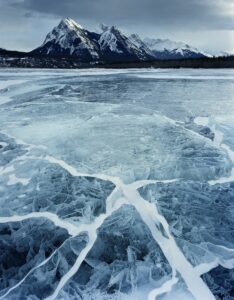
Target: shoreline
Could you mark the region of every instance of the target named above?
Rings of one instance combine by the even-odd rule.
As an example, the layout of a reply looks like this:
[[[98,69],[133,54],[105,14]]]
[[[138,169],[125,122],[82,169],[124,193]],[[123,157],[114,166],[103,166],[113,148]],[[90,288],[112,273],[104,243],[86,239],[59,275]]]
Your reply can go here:
[[[104,62],[100,61],[94,62],[80,62],[77,58],[73,57],[66,57],[44,56],[37,56],[26,53],[6,53],[2,55],[0,51],[0,68],[27,68],[34,69],[38,68],[43,69],[98,69],[102,68],[107,69],[130,69],[139,68],[166,69],[179,69],[183,68],[188,69],[188,68],[195,69],[234,69],[234,56],[224,57],[202,58],[180,59],[145,61],[110,61]]]

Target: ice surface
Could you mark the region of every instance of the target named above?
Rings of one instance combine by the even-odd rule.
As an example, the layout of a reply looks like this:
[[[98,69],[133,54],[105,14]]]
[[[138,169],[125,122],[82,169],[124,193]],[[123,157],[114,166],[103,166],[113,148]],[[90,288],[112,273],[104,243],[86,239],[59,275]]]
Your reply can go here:
[[[188,125],[181,124],[172,119],[165,117],[159,112],[146,107],[140,108],[138,104],[120,103],[108,103],[108,99],[103,99],[111,93],[120,98],[121,88],[116,85],[114,93],[110,77],[102,81],[98,78],[91,82],[84,76],[79,84],[75,83],[66,84],[66,79],[56,79],[49,87],[47,81],[41,81],[31,92],[29,87],[26,93],[19,88],[17,96],[13,96],[13,100],[1,114],[4,128],[8,128],[7,132],[29,143],[47,146],[49,154],[65,161],[74,166],[84,173],[103,173],[113,176],[121,177],[126,182],[142,179],[159,179],[180,178],[213,180],[222,175],[226,176],[230,171],[228,157],[208,140],[196,134],[191,130],[187,130]],[[90,89],[94,90],[105,89],[100,98],[89,93]],[[137,91],[133,91],[138,99]],[[69,81],[75,80],[69,77]]]
[[[158,245],[153,240],[149,230],[142,220],[136,210],[131,206],[125,205],[110,216],[103,224],[98,231],[97,239],[91,251],[77,273],[64,288],[60,295],[62,300],[65,294],[68,299],[76,299],[76,295],[86,299],[95,299],[100,292],[103,298],[109,294],[117,293],[122,296],[124,293],[135,292],[143,287],[146,291],[155,286],[159,286],[171,276],[171,268],[168,263]]]
[[[6,224],[0,224],[1,240],[0,239],[1,245],[1,292],[0,297],[7,293],[9,289],[13,287],[29,273],[31,269],[38,265],[60,247],[65,240],[69,238],[68,233],[63,229],[57,228],[47,220],[43,219],[31,220],[30,219],[22,222],[10,222]],[[42,275],[38,274],[38,276],[43,277]]]
[[[206,183],[196,183],[188,181],[189,182],[178,182],[167,184],[153,184],[141,189],[142,196],[149,201],[155,203],[159,208],[162,215],[164,215],[168,222],[172,233],[177,239],[182,249],[187,252],[186,255],[190,260],[193,265],[197,265],[208,260],[215,260],[217,248],[222,245],[222,252],[221,260],[225,252],[225,247],[227,248],[226,255],[228,260],[233,254],[228,249],[234,249],[234,237],[232,233],[232,229],[234,225],[233,220],[234,202],[233,204],[234,191],[234,187],[233,183],[222,185],[217,185],[211,186]],[[194,247],[194,251],[190,250]]]
[[[86,246],[87,240],[87,236],[84,234],[82,235],[65,240],[62,244],[57,246],[57,250],[49,249],[50,253],[46,248],[44,251],[48,251],[44,254],[40,248],[42,259],[45,263],[38,266],[32,265],[30,261],[27,261],[26,267],[24,271],[28,271],[26,274],[21,272],[24,277],[22,279],[20,283],[19,281],[18,287],[15,287],[17,281],[13,282],[12,278],[15,271],[17,276],[17,268],[12,270],[12,275],[10,272],[9,276],[13,285],[10,290],[3,290],[3,292],[7,292],[3,296],[4,299],[42,299],[51,294],[58,284],[63,276],[67,273],[74,263],[77,256],[82,250]],[[32,234],[33,241],[32,244],[34,247],[37,245],[33,245],[35,238],[39,244],[42,241]],[[37,263],[40,263],[39,257],[34,257],[34,259]],[[10,259],[17,264],[18,262],[15,257]],[[34,256],[34,249],[27,255]],[[24,240],[20,242],[24,245]],[[30,272],[30,267],[34,271]],[[55,252],[51,255],[51,251]],[[39,227],[36,227],[37,232]],[[42,243],[41,248],[44,247]],[[24,250],[18,251],[20,252]]]
[[[23,215],[35,212],[50,212],[56,214],[59,218],[72,220],[78,222],[89,223],[97,216],[106,211],[106,199],[114,188],[113,184],[109,182],[94,178],[82,177],[74,177],[61,167],[46,160],[46,157],[36,155],[35,150],[27,149],[23,152],[18,149],[26,147],[24,145],[16,144],[14,140],[2,135],[2,139],[6,140],[10,144],[1,150],[2,158],[0,161],[2,168],[7,165],[3,172],[4,176],[0,177],[0,183],[2,187],[0,191],[0,204],[2,208],[0,216]],[[24,154],[12,160],[12,157],[17,150],[18,155]]]
[[[22,70],[5,69],[0,72],[0,243],[1,247],[0,264],[0,299],[21,300],[54,299],[75,300],[79,299],[168,300],[187,300],[232,299],[233,294],[234,240],[233,230],[234,210],[234,75],[233,70],[101,70]]]
[[[204,279],[211,288],[213,288],[213,291],[216,297],[216,299],[220,300],[222,299],[229,300],[233,299],[234,295],[234,273],[233,269],[228,269],[220,266],[212,270],[203,276]]]

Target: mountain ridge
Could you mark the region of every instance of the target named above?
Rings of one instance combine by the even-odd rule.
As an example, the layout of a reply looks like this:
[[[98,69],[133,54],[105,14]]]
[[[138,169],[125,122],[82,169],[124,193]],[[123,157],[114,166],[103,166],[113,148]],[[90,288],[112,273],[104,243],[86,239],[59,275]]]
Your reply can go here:
[[[58,26],[54,27],[52,31],[48,33],[45,40],[42,45],[32,51],[31,53],[36,54],[64,56],[75,56],[83,62],[106,61],[125,61],[148,60],[153,59],[153,57],[149,55],[132,43],[119,29],[114,26],[103,28],[103,32],[99,34],[99,33],[92,32],[84,28],[71,19],[67,18],[61,21]]]
[[[102,32],[100,33],[92,32],[84,28],[73,20],[69,18],[65,18],[55,27],[47,35],[45,40],[42,45],[32,51],[31,53],[47,55],[68,56],[74,56],[83,62],[92,62],[99,61],[103,62],[138,61],[143,61],[159,59],[169,59],[190,58],[209,57],[204,52],[197,49],[186,44],[165,40],[147,38],[143,40],[136,34],[133,34],[128,37],[124,34],[115,26],[102,26]],[[169,44],[173,44],[176,46],[173,49],[167,46],[163,49],[159,49],[159,42],[166,44],[165,41]],[[156,50],[156,43],[158,48]]]
[[[178,42],[167,39],[166,39],[165,39],[144,38],[143,43],[152,51],[156,58],[160,59],[161,58],[177,59],[186,57],[187,58],[213,57],[209,54],[195,47],[194,47],[182,42]]]
[[[47,34],[43,43],[35,49],[29,52],[24,52],[8,50],[0,48],[0,66],[56,67],[63,68],[69,67],[105,66],[109,64],[123,64],[127,66],[139,65],[140,67],[149,65],[161,67],[180,67],[195,66],[212,65],[221,66],[221,61],[224,61],[225,66],[228,67],[229,61],[232,65],[233,56],[225,53],[219,57],[210,55],[196,48],[184,43],[172,41],[168,39],[157,39],[147,38],[141,39],[139,35],[135,34],[128,36],[124,34],[115,26],[110,26],[102,25],[102,32],[93,32],[86,29],[70,18],[65,18]],[[190,61],[195,59],[195,62]],[[199,59],[206,59],[202,61]]]

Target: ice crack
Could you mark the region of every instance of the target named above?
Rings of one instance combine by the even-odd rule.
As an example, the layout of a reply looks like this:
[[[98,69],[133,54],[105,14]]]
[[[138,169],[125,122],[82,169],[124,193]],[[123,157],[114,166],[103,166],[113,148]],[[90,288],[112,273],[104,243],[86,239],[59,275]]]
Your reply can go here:
[[[89,238],[89,242],[79,255],[75,263],[72,267],[61,279],[53,294],[45,299],[52,300],[56,298],[61,290],[69,280],[79,269],[82,263],[93,246],[97,237],[97,230],[103,223],[107,217],[124,204],[131,204],[139,213],[143,221],[149,229],[154,239],[161,249],[164,255],[175,272],[179,272],[193,296],[198,300],[204,299],[209,300],[214,300],[215,298],[205,283],[204,283],[199,274],[187,260],[182,252],[179,248],[170,232],[168,223],[164,217],[160,215],[155,205],[147,201],[141,197],[138,191],[139,188],[152,183],[163,182],[167,183],[172,181],[145,180],[137,181],[131,184],[125,184],[120,178],[101,174],[86,174],[78,172],[74,167],[59,159],[48,155],[41,157],[35,157],[35,159],[41,159],[60,166],[73,176],[79,176],[96,178],[112,182],[116,187],[106,201],[106,213],[101,215],[95,219],[93,223],[89,224],[84,224],[77,226],[64,220],[59,219],[57,215],[47,212],[39,212],[31,213],[25,216],[20,216],[4,217],[0,218],[1,223],[6,222],[21,221],[30,218],[44,217],[50,219],[54,224],[67,230],[71,236],[76,236],[82,232],[87,232]],[[174,273],[172,280],[168,283],[162,286],[161,290],[169,289],[177,280]]]
[[[159,296],[162,294],[170,292],[173,286],[178,282],[178,278],[176,276],[176,272],[173,268],[172,278],[164,283],[162,286],[151,291],[148,296],[148,300],[154,300]]]
[[[71,223],[70,223],[59,218],[56,214],[48,212],[34,212],[24,215],[17,215],[6,217],[0,217],[0,223],[16,222],[20,222],[28,219],[35,218],[44,218],[48,219],[52,222],[58,227],[66,229],[68,233],[72,236],[75,236],[81,233],[81,229]]]

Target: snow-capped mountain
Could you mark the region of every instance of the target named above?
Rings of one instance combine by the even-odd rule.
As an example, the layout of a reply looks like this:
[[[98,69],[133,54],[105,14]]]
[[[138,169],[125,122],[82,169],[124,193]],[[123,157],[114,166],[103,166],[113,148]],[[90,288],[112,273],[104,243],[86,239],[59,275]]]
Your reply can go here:
[[[32,53],[39,54],[63,56],[79,56],[80,60],[87,61],[98,60],[100,57],[98,39],[99,39],[99,35],[95,33],[88,31],[71,19],[67,18],[61,21],[58,26],[57,26],[47,35],[45,40],[43,44],[39,47],[32,51],[34,52]]]
[[[113,26],[109,27],[105,26],[102,27],[103,32],[100,34],[88,31],[71,19],[67,18],[61,21],[58,26],[53,29],[47,36],[43,44],[39,47],[32,51],[32,53],[45,55],[62,56],[74,56],[83,61],[135,61],[153,59],[142,49],[140,49],[118,29]]]
[[[157,39],[145,38],[144,40],[143,38],[143,43],[152,51],[156,59],[174,59],[189,58],[210,57],[211,57],[211,55],[203,51],[184,43],[172,41],[168,39]]]
[[[222,51],[218,52],[215,56],[216,57],[227,57],[234,56],[234,54],[232,54],[228,52],[224,51]]]
[[[119,29],[114,26],[110,26],[110,27],[102,25],[102,32],[98,33],[92,32],[84,28],[70,18],[65,18],[47,35],[43,44],[31,52],[33,54],[46,55],[62,57],[74,57],[81,62],[110,62],[143,61],[159,59],[172,59],[191,58],[206,57],[210,55],[196,48],[183,43],[167,40],[145,38],[143,41],[136,33],[128,37],[122,33]]]
[[[135,34],[131,34],[129,37],[130,41],[133,43],[140,49],[146,53],[147,53],[147,55],[153,58],[154,58],[154,54],[153,51],[151,51],[147,45],[143,41],[139,36],[140,35]]]
[[[117,28],[114,26],[108,27],[102,26],[103,31],[100,36],[99,41],[100,49],[102,53],[104,59],[111,60],[130,60],[134,61],[143,60],[147,60],[152,59],[152,55],[143,49],[139,47],[134,43]]]

